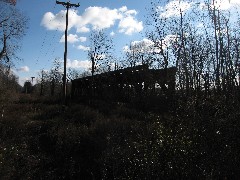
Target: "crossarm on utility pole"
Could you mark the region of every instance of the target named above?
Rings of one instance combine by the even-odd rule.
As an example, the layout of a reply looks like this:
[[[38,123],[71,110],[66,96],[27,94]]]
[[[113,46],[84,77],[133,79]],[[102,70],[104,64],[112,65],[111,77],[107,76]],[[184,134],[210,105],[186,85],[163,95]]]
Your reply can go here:
[[[80,6],[79,2],[78,4],[72,4],[69,2],[64,2],[56,1],[56,4],[60,4],[66,7],[70,7],[68,8],[73,7],[79,7]]]

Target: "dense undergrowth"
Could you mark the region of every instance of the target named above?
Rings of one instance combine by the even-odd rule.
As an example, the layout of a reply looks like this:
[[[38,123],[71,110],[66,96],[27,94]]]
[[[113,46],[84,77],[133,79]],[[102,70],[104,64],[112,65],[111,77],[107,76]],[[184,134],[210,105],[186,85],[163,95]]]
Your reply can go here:
[[[240,113],[238,104],[232,101],[221,98],[203,100],[197,103],[192,99],[179,100],[177,107],[174,112],[162,113],[144,112],[131,108],[124,104],[112,104],[101,101],[97,101],[89,105],[71,103],[66,108],[56,101],[42,100],[27,96],[23,96],[16,102],[7,106],[3,117],[0,118],[0,179],[219,179],[223,178],[236,179],[240,176],[240,154],[239,150],[240,134]]]

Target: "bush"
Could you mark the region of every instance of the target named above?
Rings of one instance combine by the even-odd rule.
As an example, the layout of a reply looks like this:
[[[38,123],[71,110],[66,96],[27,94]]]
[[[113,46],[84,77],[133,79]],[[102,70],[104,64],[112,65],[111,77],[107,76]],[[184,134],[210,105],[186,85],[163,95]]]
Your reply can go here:
[[[218,179],[224,177],[231,179],[236,179],[240,176],[239,171],[240,153],[239,146],[240,140],[239,123],[240,115],[239,106],[236,100],[229,100],[223,96],[218,98],[198,99],[191,97],[182,99],[178,98],[176,102],[176,111],[168,112],[142,112],[126,104],[118,104],[112,105],[101,102],[88,106],[80,104],[72,104],[68,107],[51,103],[45,103],[41,100],[24,97],[21,103],[11,104],[6,107],[5,117],[0,119],[0,179],[101,179],[208,179]],[[108,113],[104,112],[103,105],[112,110]]]

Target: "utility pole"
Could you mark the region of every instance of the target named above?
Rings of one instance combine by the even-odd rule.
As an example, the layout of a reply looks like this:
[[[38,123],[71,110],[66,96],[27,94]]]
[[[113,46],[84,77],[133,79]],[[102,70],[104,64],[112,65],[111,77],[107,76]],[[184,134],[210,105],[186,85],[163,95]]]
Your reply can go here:
[[[36,77],[31,77],[32,81],[32,85],[33,83],[33,79]]]
[[[41,97],[43,94],[43,82],[44,74],[44,70],[42,70],[41,73],[42,77],[41,78],[41,82],[40,95]]]
[[[63,100],[64,104],[66,104],[67,90],[66,76],[66,72],[67,56],[67,39],[68,23],[68,14],[69,8],[74,7],[78,7],[80,6],[78,2],[78,4],[72,4],[69,2],[64,2],[56,1],[56,4],[60,4],[67,8],[66,17],[66,22],[65,37],[65,44],[64,59],[64,67],[63,82]]]

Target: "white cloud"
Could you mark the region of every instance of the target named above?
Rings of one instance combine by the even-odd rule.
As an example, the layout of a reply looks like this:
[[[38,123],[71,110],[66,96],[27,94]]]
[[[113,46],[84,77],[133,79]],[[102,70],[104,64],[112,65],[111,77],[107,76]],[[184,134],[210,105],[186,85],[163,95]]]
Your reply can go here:
[[[23,78],[19,78],[19,84],[23,87],[25,82],[28,81],[30,81],[30,78],[28,77],[21,77]]]
[[[19,79],[24,82],[26,81],[29,81],[31,79],[28,77],[24,77]]]
[[[154,43],[152,41],[148,39],[144,38],[143,40],[139,41],[133,41],[132,44],[134,46],[149,47],[153,46]]]
[[[128,45],[127,45],[122,48],[123,52],[128,52],[130,50]]]
[[[79,41],[78,36],[75,34],[76,35],[70,34],[67,36],[67,41],[70,43],[74,43]],[[60,40],[60,42],[65,42],[65,35],[63,35]]]
[[[91,62],[88,60],[70,60],[68,59],[67,63],[67,67],[70,68],[77,68],[86,70],[90,68],[91,66]]]
[[[119,11],[122,12],[126,12],[127,11],[127,7],[125,6],[121,6],[123,7],[119,8]]]
[[[45,27],[49,30],[56,30],[63,31],[65,30],[66,22],[65,24],[66,16],[65,18],[66,10],[61,10],[60,12],[55,15],[51,12],[49,12],[45,13],[41,22],[41,25]],[[69,10],[69,24],[68,26],[70,30],[76,22],[77,17],[78,15],[73,10]]]
[[[160,16],[163,18],[168,18],[174,16],[180,16],[180,9],[182,12],[183,13],[191,8],[191,3],[187,2],[188,1],[183,1],[173,0],[168,3],[163,7],[164,6],[159,6],[158,9],[159,13],[160,11]]]
[[[140,22],[137,21],[134,17],[130,16],[127,17],[122,19],[119,24],[119,32],[124,33],[127,35],[131,35],[136,32],[139,32],[143,30],[143,25],[142,21]]]
[[[180,13],[181,11],[184,17],[183,20],[187,22],[193,26],[195,26],[199,34],[203,33],[206,29],[211,27],[205,25],[209,25],[212,23],[209,14],[209,9],[213,8],[213,1],[197,0],[180,0],[182,1],[176,0],[171,0],[173,1],[168,1],[168,3],[156,7],[156,11],[158,12],[159,18],[163,18],[161,19],[168,21],[166,22],[172,23],[171,19],[168,18],[178,18],[180,17]],[[214,0],[214,6],[221,11],[221,20],[225,18],[229,19],[228,23],[229,27],[235,27],[236,23],[238,23],[238,16],[240,8],[240,0]],[[173,26],[178,24],[172,24]]]
[[[161,48],[165,49],[170,46],[173,42],[175,39],[176,41],[177,36],[175,35],[170,34],[170,35],[165,36],[165,37],[162,43],[163,43],[163,47]]]
[[[114,25],[116,20],[121,18],[121,15],[119,14],[117,9],[110,9],[106,7],[88,7],[85,11],[81,17],[81,22],[83,25],[87,25],[88,24],[92,25],[93,29],[101,29],[108,28]]]
[[[180,16],[180,9],[184,15],[184,13],[185,13],[192,8],[195,8],[198,3],[198,8],[201,10],[207,10],[208,8],[206,1],[202,0],[197,0],[193,1],[185,0],[180,1],[178,0],[171,0],[173,1],[169,1],[165,6],[158,6],[157,9],[159,11],[160,17],[165,18],[167,18],[175,16]],[[215,7],[220,10],[231,10],[235,8],[240,8],[240,0],[215,0],[214,3]],[[213,7],[213,5],[212,0],[210,6]]]
[[[79,37],[80,42],[86,42],[87,38],[85,37]]]
[[[238,6],[240,5],[240,1],[238,0],[215,0],[215,6],[221,10],[227,10],[237,5]]]
[[[74,34],[70,34],[67,36],[67,40],[69,43],[84,42],[88,39],[85,37],[78,37],[78,35]],[[65,35],[63,35],[60,40],[60,42],[65,42]]]
[[[137,11],[135,10],[128,10],[126,6],[124,6],[118,10],[121,12],[122,12],[122,16],[123,16],[120,20],[119,25],[118,23],[119,32],[128,35],[132,35],[134,33],[139,32],[143,30],[143,24],[141,20],[140,22],[136,19]]]
[[[89,51],[90,49],[91,48],[81,45],[80,44],[77,48],[77,49],[85,51]]]
[[[64,28],[63,23],[60,23],[61,20],[58,18],[57,18],[61,12],[58,14],[54,15],[54,14],[50,12],[46,12],[48,13],[45,13],[41,22],[41,25],[45,27],[49,30],[61,29],[63,30]],[[62,28],[61,26],[62,24]]]
[[[75,11],[71,9],[69,11],[69,29],[74,27],[77,32],[90,32],[90,27],[93,29],[102,29],[109,28],[119,23],[119,32],[124,33],[130,36],[132,33],[139,32],[143,29],[143,24],[141,20],[140,22],[136,19],[137,11],[133,9],[129,11],[126,6],[124,6],[118,9],[112,9],[105,7],[100,7],[94,6],[96,7],[90,7],[86,8],[82,15],[78,15],[78,11]],[[65,13],[67,12],[62,10],[55,15],[50,12],[45,13],[42,20],[41,25],[45,27],[49,30],[56,30],[65,31]]]
[[[137,11],[135,10],[129,10],[124,13],[129,16],[130,15],[137,15]]]
[[[114,36],[116,34],[112,31],[110,34],[110,36]]]
[[[155,52],[159,53],[160,51],[160,49],[156,46],[161,43],[156,42],[156,44],[152,41],[148,39],[144,38],[144,39],[139,41],[135,41],[131,42],[130,47],[128,46],[124,46],[123,48],[123,52],[127,52],[134,51],[136,53],[150,53]],[[162,41],[162,48],[165,49],[170,46],[173,40],[175,40],[176,36],[174,35],[167,35]]]
[[[79,27],[77,28],[77,32],[81,33],[85,33],[90,32],[90,29],[84,26],[83,27]]]
[[[132,47],[126,46],[123,47],[123,51],[126,52],[133,51],[137,52],[141,53],[140,52],[144,53],[145,51],[145,53],[152,52],[154,48],[154,44],[151,40],[144,38],[143,40],[139,41],[135,41],[131,42],[131,45],[130,46]]]
[[[15,69],[19,72],[29,72],[29,70],[30,70],[28,66],[24,66],[22,67],[21,67],[17,69]]]
[[[240,1],[238,0],[215,0],[215,7],[221,11],[221,14],[227,18],[229,18],[229,22],[228,22],[230,27],[236,27],[236,24],[238,24],[238,19],[240,7]],[[213,9],[213,4],[211,6]]]

